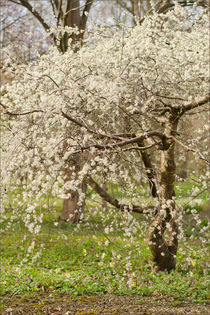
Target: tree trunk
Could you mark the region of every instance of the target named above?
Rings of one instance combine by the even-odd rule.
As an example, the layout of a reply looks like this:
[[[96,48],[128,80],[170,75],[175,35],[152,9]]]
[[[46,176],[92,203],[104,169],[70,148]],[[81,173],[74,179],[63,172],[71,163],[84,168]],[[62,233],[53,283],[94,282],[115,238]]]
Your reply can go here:
[[[173,140],[171,139],[167,140],[162,149],[161,158],[161,178],[159,196],[160,202],[160,206],[157,214],[154,220],[150,226],[148,236],[149,246],[153,257],[154,267],[154,271],[163,271],[167,270],[169,272],[176,267],[176,255],[178,247],[178,228],[176,223],[173,217],[173,212],[175,209],[175,203],[173,199],[174,193],[175,169],[174,148],[175,144]],[[165,132],[166,132],[167,136],[173,135],[177,129],[178,121],[177,116],[172,115],[169,119]]]
[[[81,205],[78,204],[79,199],[79,195],[78,190],[76,191],[69,191],[67,192],[71,194],[71,198],[63,200],[63,209],[61,214],[59,218],[60,221],[65,221],[73,223],[78,223],[78,222],[80,219],[82,214],[84,213],[85,199],[83,200]],[[86,193],[86,183],[83,181],[80,187],[83,193]]]
[[[73,27],[77,27],[79,31],[79,33],[72,33],[70,36],[66,31],[63,35],[60,41],[60,43],[59,48],[61,52],[66,52],[68,48],[69,43],[69,39],[71,41],[70,45],[74,50],[76,52],[78,51],[82,41],[83,35],[84,34],[80,32],[81,30],[81,26],[80,5],[80,1],[78,0],[67,0],[65,4],[65,10],[64,25],[66,26]]]
[[[146,174],[148,179],[149,184],[152,197],[156,198],[157,196],[157,190],[155,178],[155,173],[154,169],[152,165],[151,159],[149,153],[145,150],[146,151],[142,150],[140,152],[141,156],[145,169]],[[138,146],[140,147],[144,147],[144,141],[142,140],[143,141],[139,141]]]
[[[65,32],[60,40],[60,44],[59,48],[61,52],[65,53],[67,51],[69,44],[70,39],[70,45],[74,50],[75,54],[79,50],[82,44],[84,33],[86,27],[87,19],[85,12],[89,12],[93,2],[93,0],[87,0],[84,9],[82,16],[80,14],[80,0],[66,0],[65,5],[63,22],[63,26],[77,27],[80,33],[74,33],[70,35]],[[64,199],[63,204],[63,209],[61,214],[59,220],[65,221],[69,221],[72,223],[77,223],[80,218],[82,213],[84,213],[85,200],[83,200],[82,205],[79,205],[79,191],[66,191],[67,195],[69,192],[71,196],[69,199]],[[73,163],[75,166],[75,171],[78,173],[82,166],[81,158],[78,156],[74,158]],[[68,166],[65,166],[64,176],[66,181],[69,181],[71,177],[71,172],[69,171]],[[85,194],[86,192],[86,183],[83,181],[78,189]]]
[[[80,197],[79,193],[85,194],[86,192],[86,185],[85,181],[82,181],[82,182],[76,190],[67,189],[65,190],[65,194],[70,194],[70,197],[63,200],[63,207],[62,212],[59,218],[59,220],[63,221],[67,221],[72,223],[76,223],[78,222],[80,218],[82,213],[84,213],[85,199]],[[75,167],[74,168],[74,178],[75,180],[78,175],[78,174],[82,167],[82,159],[81,157],[78,153],[77,156],[74,156],[71,161],[70,161],[65,165],[64,172],[64,182],[67,183],[72,180],[73,172],[71,169],[71,166]]]

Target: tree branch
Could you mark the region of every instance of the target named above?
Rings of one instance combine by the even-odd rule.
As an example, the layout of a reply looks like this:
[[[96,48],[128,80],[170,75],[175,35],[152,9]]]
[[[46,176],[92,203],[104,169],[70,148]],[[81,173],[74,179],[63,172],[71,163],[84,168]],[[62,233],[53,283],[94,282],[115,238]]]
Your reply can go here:
[[[133,15],[134,15],[134,11],[133,13],[132,8],[128,7],[122,0],[118,0],[116,1],[118,5],[119,5]]]
[[[92,129],[87,125],[83,122],[81,122],[74,118],[66,114],[65,112],[61,111],[63,117],[64,117],[68,120],[83,128],[84,128],[91,133],[97,135],[98,138],[105,138],[118,140],[122,140],[122,135],[110,135],[104,134],[97,132],[96,131]],[[123,136],[125,136],[124,134]]]
[[[146,133],[131,139],[129,139],[119,142],[108,144],[101,145],[99,144],[94,144],[82,147],[81,146],[81,150],[86,150],[94,147],[101,150],[110,149],[112,149],[118,147],[122,147],[129,144],[137,143],[147,138],[155,136],[159,137],[162,141],[166,140],[166,136],[161,132],[157,131],[150,131]]]
[[[107,191],[98,185],[98,184],[92,177],[88,177],[86,180],[86,181],[94,191],[100,195],[100,197],[118,209],[119,209],[122,211],[130,211],[139,213],[143,213],[145,211],[143,210],[148,210],[154,208],[153,206],[148,207],[148,206],[144,208],[140,206],[136,205],[132,205],[131,207],[132,209],[127,205],[124,204],[120,204],[118,200],[109,195]]]
[[[143,146],[135,147],[133,146],[128,148],[122,149],[120,151],[116,151],[114,152],[118,153],[134,150],[139,151],[143,152],[143,151],[151,148],[157,145],[160,145],[161,143],[161,141],[157,142],[156,142],[152,144],[147,146]]]
[[[88,16],[89,13],[92,5],[94,1],[95,0],[87,0],[85,5],[81,19],[80,26],[82,30],[85,30],[87,22]]]
[[[42,110],[34,110],[21,113],[17,113],[11,112],[7,110],[6,106],[1,103],[0,104],[5,110],[4,113],[5,114],[12,116],[22,116],[34,113],[40,112],[44,113],[43,112]]]
[[[27,16],[28,15],[30,14],[24,14],[24,15],[17,18],[12,22],[1,29],[0,32],[2,32],[14,24],[19,20]]]
[[[21,5],[28,9],[34,16],[42,25],[46,31],[49,31],[50,27],[48,25],[41,16],[35,8],[33,7],[32,6],[27,0],[20,0],[20,5]]]
[[[184,111],[180,114],[186,113],[185,112],[193,109],[206,104],[210,101],[210,93],[198,101],[193,102],[183,106],[176,106],[175,109],[181,110]]]
[[[21,5],[29,10],[34,17],[39,21],[44,28],[47,33],[50,29],[49,25],[47,24],[36,9],[32,7],[32,5],[26,0],[20,0],[20,2],[17,2],[13,0],[8,0],[16,4]],[[52,34],[50,35],[54,43],[56,44],[56,38],[54,34]]]
[[[179,140],[173,136],[170,136],[170,138],[171,138],[176,142],[183,147],[188,151],[190,151],[196,153],[200,156],[200,160],[201,159],[208,163],[209,165],[210,163],[210,161],[207,160],[202,154],[202,153],[196,150],[191,148],[188,146],[184,144]]]
[[[59,0],[59,3],[58,0],[53,0],[56,8],[58,12],[57,21],[57,26],[58,26],[60,18],[63,18],[62,4],[62,0]]]

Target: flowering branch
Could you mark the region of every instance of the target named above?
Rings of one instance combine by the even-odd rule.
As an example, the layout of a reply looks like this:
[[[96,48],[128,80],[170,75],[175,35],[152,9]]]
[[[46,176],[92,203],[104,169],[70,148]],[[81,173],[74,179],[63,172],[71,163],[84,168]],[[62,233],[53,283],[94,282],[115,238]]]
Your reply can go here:
[[[196,150],[191,148],[188,146],[184,144],[179,140],[173,136],[171,136],[172,139],[183,147],[188,151],[190,151],[198,154],[200,158],[201,159],[205,161],[209,164],[210,164],[210,161],[207,160],[202,154],[202,153]]]
[[[151,137],[156,136],[163,140],[166,140],[167,138],[162,132],[156,131],[151,131],[141,135],[134,138],[119,142],[110,144],[106,144],[102,145],[98,144],[94,144],[87,146],[81,147],[82,150],[86,150],[91,148],[94,147],[98,149],[104,150],[107,149],[112,149],[116,147],[122,147],[129,144],[136,143],[137,143],[147,138]]]
[[[4,113],[5,114],[12,116],[22,116],[34,113],[41,112],[43,113],[43,110],[33,110],[21,113],[17,113],[11,112],[6,109],[6,106],[1,103],[0,104],[5,110]]]
[[[61,111],[63,117],[64,117],[70,121],[74,123],[80,127],[84,128],[91,133],[96,135],[100,138],[106,138],[119,140],[123,138],[122,137],[117,135],[110,135],[104,134],[97,132],[90,128],[89,127],[88,125],[83,122],[81,122],[65,113],[66,112]]]

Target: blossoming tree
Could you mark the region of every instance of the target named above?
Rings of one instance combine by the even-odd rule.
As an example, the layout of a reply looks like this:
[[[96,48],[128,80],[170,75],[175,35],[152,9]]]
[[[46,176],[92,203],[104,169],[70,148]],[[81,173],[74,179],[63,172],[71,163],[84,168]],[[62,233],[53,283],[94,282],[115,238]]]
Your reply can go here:
[[[25,11],[39,23],[48,34],[54,44],[60,52],[65,53],[69,46],[74,47],[75,52],[79,49],[83,41],[87,22],[87,17],[94,1],[90,0],[82,1],[76,0],[54,1],[39,2],[20,0],[9,0],[9,2],[5,2],[5,6],[9,4],[15,7],[15,13],[18,8],[24,8]],[[141,24],[146,15],[156,12],[160,13],[164,13],[174,7],[174,1],[162,1],[158,2],[149,0],[137,0],[135,1],[113,1],[109,8],[118,5],[123,8],[133,16],[134,25],[138,20]],[[77,210],[78,210],[78,204],[77,206],[79,196],[77,191],[71,191],[71,198],[65,198],[63,202],[63,209],[59,219],[66,221],[77,222],[79,218]],[[141,153],[142,158],[148,169],[151,169],[150,160],[146,152]],[[75,162],[76,172],[81,169],[83,162],[77,155],[75,158]],[[92,182],[92,187],[105,196],[103,191],[99,185],[95,182],[90,178],[88,183]],[[152,189],[153,196],[155,196],[156,188],[154,184],[152,171],[150,174],[148,173],[151,183],[153,180]],[[66,180],[72,176],[67,162],[66,173]],[[178,1],[180,4],[185,6],[194,4],[195,1],[186,2]],[[84,181],[81,185],[82,192],[86,192],[86,184]],[[39,36],[41,30],[37,29],[35,33]],[[205,5],[205,1],[199,2],[200,5]],[[106,195],[111,201],[110,196]],[[28,14],[25,19],[28,20]],[[115,200],[114,202],[115,206],[117,203]]]
[[[24,8],[35,18],[49,35],[51,38],[54,44],[61,52],[65,52],[70,44],[75,44],[82,41],[87,21],[87,17],[92,5],[94,0],[88,0],[81,4],[80,0],[70,0],[60,1],[54,0],[52,1],[40,2],[24,0],[9,0],[9,2]],[[76,26],[77,32],[73,31]]]
[[[76,53],[82,44],[88,18],[88,15],[91,9],[94,0],[85,0],[87,1],[73,0],[57,1],[57,0],[41,2],[37,2],[25,0],[20,0],[16,1],[10,0],[7,2],[3,1],[5,7],[11,6],[13,10],[17,13],[17,9],[20,7],[29,13],[26,17],[28,22],[29,16],[34,18],[48,35],[47,41],[51,40],[54,45],[61,53],[65,53],[70,46]],[[63,209],[59,219],[64,220],[68,220],[71,214],[71,221],[75,223],[78,219],[77,210],[78,191],[71,191],[71,198],[65,198],[63,201]],[[80,169],[81,162],[78,161],[80,159],[74,158],[77,160],[75,163],[77,170]],[[66,178],[71,176],[67,164],[66,171]],[[41,31],[37,26],[35,33],[40,37]],[[86,184],[82,182],[81,186],[84,193],[86,189]],[[45,48],[48,46],[45,42]]]
[[[176,219],[179,221],[174,190],[176,170],[175,161],[175,148],[177,143],[185,149],[189,150],[208,164],[204,142],[201,152],[194,138],[190,143],[185,143],[178,126],[181,119],[190,112],[199,116],[201,108],[205,108],[209,102],[208,83],[208,60],[209,56],[208,41],[208,19],[205,11],[199,12],[198,16],[192,16],[190,12],[176,5],[174,10],[164,14],[155,14],[133,29],[127,29],[126,37],[119,32],[107,39],[108,35],[101,37],[101,33],[91,37],[83,47],[76,54],[70,49],[64,55],[53,49],[48,55],[42,56],[39,62],[18,69],[16,81],[4,88],[1,104],[4,110],[5,122],[2,143],[2,178],[5,192],[2,196],[5,207],[13,207],[13,215],[21,214],[25,223],[32,232],[39,232],[42,215],[37,214],[38,205],[46,206],[46,195],[64,198],[69,198],[72,191],[78,191],[78,205],[82,208],[85,196],[81,183],[85,181],[113,206],[125,212],[145,212],[139,204],[137,189],[141,186],[140,179],[146,175],[152,194],[157,200],[157,206],[151,223],[148,230],[148,242],[153,258],[156,270],[171,270],[175,268],[178,245],[179,231]],[[114,199],[94,181],[99,180],[108,169],[108,180],[119,184],[130,198]],[[75,162],[75,155],[84,161],[82,169],[77,169]],[[67,162],[71,176],[66,180],[64,175]],[[12,193],[14,198],[7,199]],[[67,128],[71,133],[66,134]]]

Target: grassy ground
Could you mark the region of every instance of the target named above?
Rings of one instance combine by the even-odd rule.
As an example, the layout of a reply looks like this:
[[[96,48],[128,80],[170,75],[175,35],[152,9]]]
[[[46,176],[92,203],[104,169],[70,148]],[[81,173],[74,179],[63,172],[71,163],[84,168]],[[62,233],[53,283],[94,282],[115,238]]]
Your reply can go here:
[[[171,305],[175,306],[188,299],[197,304],[207,303],[209,298],[207,269],[208,257],[197,237],[197,230],[192,234],[188,228],[189,237],[187,244],[180,242],[180,249],[177,256],[177,269],[170,274],[164,273],[155,274],[151,272],[151,256],[146,242],[142,236],[137,237],[131,242],[120,229],[116,230],[120,225],[120,213],[108,215],[106,210],[95,212],[90,209],[86,212],[85,219],[78,226],[74,227],[68,223],[55,223],[55,219],[58,215],[60,210],[60,203],[54,212],[45,214],[41,232],[37,235],[33,235],[28,232],[21,222],[16,222],[13,227],[3,232],[0,240],[1,262],[0,294],[4,297],[0,305],[2,309],[8,306],[8,301],[17,297],[24,299],[47,294],[48,298],[55,296],[105,295],[135,295],[147,297],[162,296],[171,300]],[[109,225],[114,216],[118,224],[110,234],[104,233],[104,227]],[[135,214],[135,220],[140,223],[143,219],[141,215]],[[206,195],[202,201],[206,201]]]

